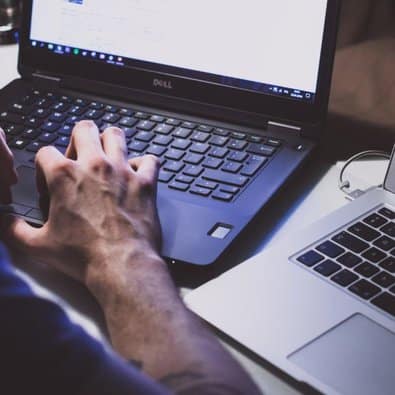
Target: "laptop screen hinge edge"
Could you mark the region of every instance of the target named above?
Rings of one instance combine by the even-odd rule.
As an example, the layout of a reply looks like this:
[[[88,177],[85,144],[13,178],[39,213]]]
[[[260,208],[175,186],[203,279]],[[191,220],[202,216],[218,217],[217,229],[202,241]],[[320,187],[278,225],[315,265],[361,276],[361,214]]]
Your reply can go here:
[[[281,128],[282,130],[290,132],[301,135],[302,133],[302,129],[300,126],[292,125],[280,122],[273,121],[269,121],[268,124],[269,127]]]
[[[36,72],[32,74],[33,83],[38,85],[38,87],[44,87],[45,89],[56,90],[60,88],[61,84],[61,78],[55,76],[47,75]]]

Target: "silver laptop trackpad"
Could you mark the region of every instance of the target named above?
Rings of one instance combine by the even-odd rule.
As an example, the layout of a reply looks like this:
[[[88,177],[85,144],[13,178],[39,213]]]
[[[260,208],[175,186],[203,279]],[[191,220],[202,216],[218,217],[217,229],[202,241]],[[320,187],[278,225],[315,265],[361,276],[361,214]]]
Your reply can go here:
[[[393,395],[395,390],[395,334],[360,314],[353,316],[311,342],[307,345],[289,356],[289,360],[296,364],[314,377],[342,394]]]

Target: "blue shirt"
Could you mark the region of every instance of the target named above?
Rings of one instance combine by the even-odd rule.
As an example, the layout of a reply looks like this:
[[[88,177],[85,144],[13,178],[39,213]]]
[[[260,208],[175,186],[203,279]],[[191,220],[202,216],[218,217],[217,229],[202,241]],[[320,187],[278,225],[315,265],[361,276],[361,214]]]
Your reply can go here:
[[[102,345],[91,338],[78,326],[73,324],[59,307],[48,301],[36,297],[28,286],[14,273],[4,248],[0,246],[0,392],[6,394],[26,394],[55,395],[92,394],[96,395],[165,394],[166,390],[114,354],[109,354]]]

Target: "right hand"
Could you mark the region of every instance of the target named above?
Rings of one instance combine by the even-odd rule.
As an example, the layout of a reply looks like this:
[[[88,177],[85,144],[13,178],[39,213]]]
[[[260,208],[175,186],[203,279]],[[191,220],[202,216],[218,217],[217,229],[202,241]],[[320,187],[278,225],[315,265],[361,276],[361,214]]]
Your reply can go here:
[[[74,129],[71,142],[65,157],[53,147],[46,147],[40,150],[36,157],[37,181],[41,201],[48,201],[48,220],[41,229],[33,228],[23,220],[12,217],[5,221],[4,240],[9,247],[55,267],[65,273],[93,288],[124,281],[124,271],[129,270],[132,262],[140,262],[150,260],[160,264],[159,252],[161,243],[161,233],[156,207],[156,186],[159,167],[157,158],[150,156],[127,161],[127,148],[123,133],[120,129],[112,128],[106,129],[101,137],[94,122],[85,121],[79,123]]]

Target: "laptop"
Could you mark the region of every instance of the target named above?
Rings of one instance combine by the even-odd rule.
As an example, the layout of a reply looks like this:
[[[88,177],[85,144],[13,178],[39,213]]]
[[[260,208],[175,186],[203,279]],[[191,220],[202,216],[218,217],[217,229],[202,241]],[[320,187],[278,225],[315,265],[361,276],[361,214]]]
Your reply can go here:
[[[163,255],[171,262],[206,266],[216,261],[247,225],[303,163],[319,142],[325,122],[335,47],[339,1],[331,0],[215,1],[147,0],[143,2],[127,0],[32,0],[24,2],[19,61],[20,77],[0,92],[0,121],[16,159],[20,180],[14,191],[14,211],[33,223],[42,224],[43,218],[38,205],[34,182],[34,156],[43,145],[54,145],[64,153],[75,122],[84,119],[94,120],[101,130],[114,125],[123,129],[127,138],[130,158],[150,153],[160,158],[158,208],[164,236]]]
[[[306,229],[283,240],[273,247],[188,295],[187,302],[192,309],[210,323],[301,383],[307,384],[325,394],[394,395],[395,383],[394,367],[395,363],[395,150],[383,187],[374,189]]]

